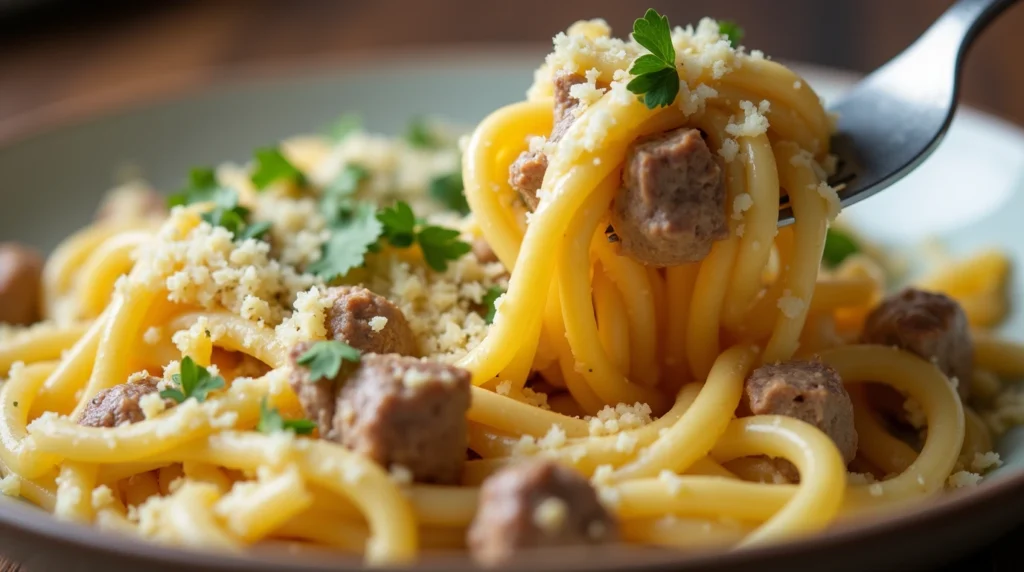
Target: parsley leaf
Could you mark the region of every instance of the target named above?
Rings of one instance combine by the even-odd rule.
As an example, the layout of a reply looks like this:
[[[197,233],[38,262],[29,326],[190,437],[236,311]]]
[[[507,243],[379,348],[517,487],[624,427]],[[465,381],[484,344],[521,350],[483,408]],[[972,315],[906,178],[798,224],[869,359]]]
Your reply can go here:
[[[377,219],[383,224],[383,235],[394,247],[406,248],[414,244],[416,237],[415,233],[416,219],[411,207],[403,201],[399,201],[392,207],[383,209],[377,213]]]
[[[358,114],[346,113],[338,117],[327,129],[326,134],[335,141],[340,141],[362,128],[362,119]]]
[[[472,247],[459,239],[459,231],[439,226],[427,225],[417,219],[411,208],[407,203],[399,201],[392,207],[381,210],[377,215],[377,219],[383,226],[383,236],[393,247],[406,248],[418,243],[423,253],[425,261],[435,271],[442,272],[447,269],[448,261],[457,259],[470,251]]]
[[[203,214],[202,219],[214,226],[219,226],[223,227],[233,234],[236,239],[243,240],[248,238],[259,239],[269,231],[271,224],[265,220],[250,225],[246,222],[250,214],[249,209],[239,205],[237,194],[232,190],[224,188],[217,188],[207,200],[212,200],[215,205],[213,209]]]
[[[310,265],[308,270],[327,282],[346,275],[351,269],[361,266],[366,254],[377,241],[383,232],[383,226],[377,218],[373,205],[365,203],[358,203],[340,217],[333,226],[331,236],[323,246],[320,259]]]
[[[333,379],[337,377],[343,361],[358,363],[361,355],[360,351],[343,342],[334,340],[316,342],[296,360],[297,364],[305,366],[309,369],[311,382],[316,382],[322,379]]]
[[[179,387],[166,389],[160,391],[160,396],[181,403],[189,398],[193,398],[198,402],[203,402],[211,391],[223,388],[226,384],[221,376],[212,376],[207,369],[195,363],[191,357],[185,356],[180,363],[180,373],[172,375],[172,380]]]
[[[255,170],[251,176],[252,183],[259,189],[264,189],[272,183],[282,180],[291,182],[298,186],[305,185],[305,175],[285,158],[278,148],[260,148],[254,152],[256,163]]]
[[[673,65],[675,58],[675,49],[672,43],[670,27],[667,16],[660,15],[655,9],[649,7],[643,18],[638,19],[634,22],[633,31],[634,40],[642,46],[650,51],[652,55]]]
[[[460,231],[437,226],[427,226],[419,231],[416,237],[428,265],[437,272],[444,272],[448,266],[448,261],[455,260],[468,253],[472,249],[469,244],[459,240]]]
[[[443,204],[449,209],[464,215],[469,213],[470,209],[464,193],[464,185],[461,172],[456,171],[447,175],[441,176],[433,179],[429,184],[428,192],[433,198]]]
[[[407,141],[411,146],[421,148],[435,148],[440,146],[440,142],[433,130],[425,119],[420,116],[411,120],[408,125],[405,137]]]
[[[496,314],[495,304],[498,298],[505,293],[504,289],[498,286],[491,286],[486,292],[482,300],[482,304],[487,308],[487,312],[484,317],[487,324],[491,324]]]
[[[822,259],[826,266],[833,267],[837,266],[841,263],[848,257],[859,252],[860,248],[852,236],[842,231],[830,227],[827,231]]]
[[[188,185],[183,189],[168,197],[168,206],[172,207],[216,200],[216,195],[227,190],[219,186],[213,169],[205,167],[198,167],[190,170]]]
[[[719,34],[729,40],[730,43],[733,48],[737,48],[743,40],[745,33],[744,29],[734,22],[726,20],[719,20]]]
[[[351,199],[356,193],[361,183],[370,176],[369,170],[357,164],[348,164],[342,170],[324,189],[320,205],[321,211],[331,224],[336,222],[353,208]]]
[[[675,62],[675,49],[672,43],[671,33],[667,17],[661,15],[653,9],[648,9],[643,18],[638,19],[634,22],[633,37],[640,45],[649,50],[650,54],[643,55],[636,59],[628,72],[635,76],[626,86],[629,91],[641,96],[644,103],[650,109],[671,105],[679,92],[679,77]]]
[[[277,408],[268,407],[267,398],[265,397],[261,400],[260,409],[260,415],[256,430],[262,433],[269,434],[277,432],[290,431],[300,435],[309,435],[317,426],[316,422],[306,419],[286,420],[282,418]]]

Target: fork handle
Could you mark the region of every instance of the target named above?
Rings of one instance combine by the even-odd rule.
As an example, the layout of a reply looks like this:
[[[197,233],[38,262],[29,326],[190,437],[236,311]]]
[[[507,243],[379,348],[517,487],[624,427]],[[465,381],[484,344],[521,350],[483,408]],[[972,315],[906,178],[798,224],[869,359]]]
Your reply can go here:
[[[959,0],[945,12],[929,31],[941,26],[951,31],[957,28],[962,36],[961,47],[959,54],[961,58],[981,31],[1006,9],[1017,2],[1017,0]]]
[[[868,80],[889,81],[893,78],[899,78],[906,85],[906,78],[913,78],[911,91],[903,94],[926,105],[941,105],[957,99],[960,85],[959,71],[964,57],[976,37],[998,16],[1019,0],[959,0],[934,22],[923,35],[902,53],[874,73]]]

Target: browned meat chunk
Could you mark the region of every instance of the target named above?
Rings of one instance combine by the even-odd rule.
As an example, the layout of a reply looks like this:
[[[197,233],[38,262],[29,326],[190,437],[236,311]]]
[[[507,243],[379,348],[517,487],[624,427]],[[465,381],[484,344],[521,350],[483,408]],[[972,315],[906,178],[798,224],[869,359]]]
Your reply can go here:
[[[714,240],[726,239],[728,232],[725,210],[725,189],[721,170],[698,130],[686,127],[637,140],[629,149],[623,177],[624,185],[616,197],[612,210],[611,222],[618,239],[620,252],[644,264],[655,266],[670,266],[699,261],[707,256]]]
[[[132,186],[118,189],[112,192],[103,200],[94,217],[96,221],[111,220],[120,220],[164,216],[168,213],[167,199],[157,191],[147,188],[140,188]]]
[[[764,365],[752,372],[745,382],[745,397],[750,411],[755,415],[783,415],[796,418],[816,426],[834,441],[847,464],[856,456],[858,437],[854,426],[852,402],[836,370],[826,364],[816,361],[790,361],[777,364]],[[775,462],[782,473],[792,480],[797,480],[798,474],[789,462],[780,459]]]
[[[947,376],[956,383],[961,398],[965,400],[969,396],[973,370],[973,347],[966,315],[958,303],[946,295],[909,288],[885,299],[866,319],[861,341],[868,343],[895,346],[931,361]]]
[[[550,460],[544,459],[532,459],[503,469],[490,477],[483,483],[476,515],[468,530],[467,543],[475,559],[482,564],[493,565],[507,562],[523,549],[591,545],[615,541],[618,536],[618,526],[614,518],[600,503],[595,491],[583,476]]]
[[[138,381],[123,383],[99,392],[84,409],[78,422],[79,425],[94,427],[115,427],[126,423],[130,424],[144,420],[145,416],[139,404],[142,397],[157,391],[160,378],[149,376]]]
[[[41,281],[43,265],[43,258],[37,251],[16,243],[0,243],[0,323],[19,325],[29,325],[41,319]]]
[[[327,295],[334,300],[326,315],[326,326],[330,336],[335,340],[342,341],[364,352],[381,353],[395,353],[403,355],[417,355],[418,351],[415,337],[402,311],[388,299],[360,286],[344,286],[330,289]],[[381,327],[373,318],[382,318],[386,320]],[[374,329],[375,324],[380,331]]]
[[[548,164],[547,157],[540,151],[524,151],[510,167],[510,184],[519,194],[524,203],[530,211],[536,210],[539,200],[536,193],[541,187]]]
[[[356,367],[342,370],[338,379],[309,383],[307,369],[295,365],[291,383],[308,416],[317,422],[322,437],[340,443],[388,468],[399,466],[409,470],[417,482],[451,484],[459,482],[467,448],[467,424],[465,416],[470,404],[470,374],[461,368],[399,355],[364,354]],[[309,345],[299,344],[292,351],[293,360],[304,353]]]
[[[548,158],[542,152],[524,151],[510,167],[510,185],[518,191],[524,202],[531,211],[536,209],[538,203],[537,192],[540,188],[548,165]],[[570,95],[571,86],[586,82],[583,76],[560,71],[554,78],[554,124],[548,141],[558,142],[575,120],[574,112],[580,101]]]
[[[302,342],[295,345],[290,352],[290,361],[292,368],[289,381],[292,388],[309,419],[316,422],[321,438],[338,441],[333,432],[334,417],[336,408],[336,393],[337,385],[343,382],[346,375],[350,372],[351,366],[343,364],[337,380],[329,379],[324,379],[314,382],[310,380],[309,370],[305,367],[298,364],[297,360],[313,346],[313,342]]]

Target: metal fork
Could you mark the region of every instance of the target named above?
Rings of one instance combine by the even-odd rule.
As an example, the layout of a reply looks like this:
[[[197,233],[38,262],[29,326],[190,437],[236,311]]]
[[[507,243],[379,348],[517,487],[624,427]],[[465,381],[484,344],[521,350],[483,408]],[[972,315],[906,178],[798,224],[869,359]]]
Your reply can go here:
[[[967,51],[980,32],[1016,0],[959,0],[944,13],[920,38],[899,55],[861,81],[829,109],[839,115],[836,133],[831,140],[831,151],[839,157],[837,172],[829,182],[838,187],[842,206],[854,204],[890,186],[921,164],[935,150],[947,131],[956,109],[962,62]],[[793,222],[792,210],[787,200],[780,205],[779,224],[783,226]]]

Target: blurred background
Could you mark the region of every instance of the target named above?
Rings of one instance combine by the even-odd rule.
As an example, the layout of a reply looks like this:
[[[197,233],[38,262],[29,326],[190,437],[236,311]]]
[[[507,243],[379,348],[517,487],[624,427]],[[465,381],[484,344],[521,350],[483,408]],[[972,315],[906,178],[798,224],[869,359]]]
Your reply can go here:
[[[552,35],[578,18],[602,16],[622,35],[630,30],[631,22],[650,6],[668,15],[673,24],[695,22],[702,14],[735,20],[746,29],[746,44],[782,60],[798,60],[862,72],[875,68],[909,44],[952,2],[948,0],[527,0],[497,2],[480,0],[212,0],[201,1],[35,0],[0,0],[0,129],[14,130],[25,114],[46,115],[56,102],[74,114],[223,80],[241,69],[264,68],[287,72],[315,60],[320,65],[356,54],[385,49],[422,49],[426,47],[528,44],[545,54]],[[979,40],[969,58],[964,87],[966,102],[1024,125],[1024,5],[1012,9]]]

